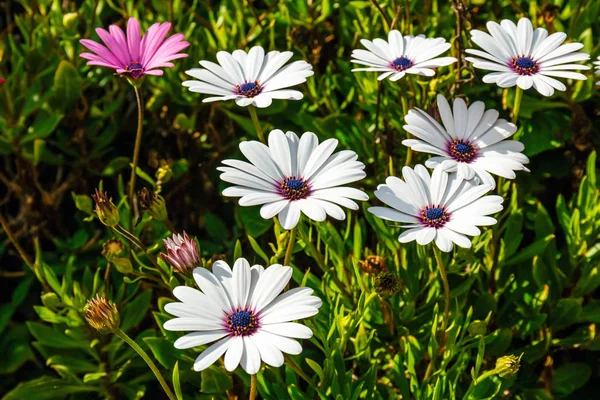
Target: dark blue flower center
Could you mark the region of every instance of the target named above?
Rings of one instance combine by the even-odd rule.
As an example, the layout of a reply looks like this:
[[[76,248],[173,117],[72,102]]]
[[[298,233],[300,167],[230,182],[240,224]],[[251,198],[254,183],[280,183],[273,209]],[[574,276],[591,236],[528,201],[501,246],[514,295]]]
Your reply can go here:
[[[297,200],[302,199],[306,197],[310,194],[310,190],[308,184],[304,179],[299,177],[291,176],[283,179],[279,188],[280,194],[290,200]]]
[[[258,325],[257,319],[254,313],[246,309],[242,310],[237,309],[235,312],[228,316],[227,321],[228,326],[230,333],[236,336],[247,336],[251,335],[257,331]]]
[[[537,62],[530,57],[526,56],[518,56],[512,58],[510,65],[515,72],[521,75],[531,75],[537,73],[539,69]]]
[[[405,57],[399,57],[392,61],[392,67],[400,71],[403,71],[411,67],[413,63],[412,62],[411,60]]]
[[[238,94],[247,97],[254,97],[262,92],[262,88],[259,84],[257,80],[253,82],[247,82],[236,86],[236,94]]]
[[[127,72],[127,74],[133,78],[138,78],[143,75],[144,70],[141,64],[137,62],[133,62],[131,63],[124,68]]]
[[[421,214],[420,219],[423,225],[437,229],[443,227],[450,217],[450,214],[446,211],[444,206],[436,205],[428,205],[421,210]]]
[[[438,219],[443,217],[444,213],[444,212],[441,208],[437,207],[433,208],[431,208],[427,210],[426,211],[426,218],[429,220],[433,220]]]
[[[468,163],[472,162],[477,156],[477,150],[476,146],[467,140],[460,139],[456,139],[448,143],[447,150],[448,154],[455,160],[459,162],[463,162]]]

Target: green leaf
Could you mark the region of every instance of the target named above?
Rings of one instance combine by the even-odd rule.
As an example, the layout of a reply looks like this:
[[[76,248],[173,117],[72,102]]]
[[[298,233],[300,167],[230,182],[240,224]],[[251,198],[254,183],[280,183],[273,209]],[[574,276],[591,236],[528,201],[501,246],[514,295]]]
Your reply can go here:
[[[104,169],[100,175],[107,176],[111,176],[124,169],[129,167],[130,163],[130,157],[116,157],[109,162]]]
[[[582,298],[564,298],[559,300],[556,306],[550,314],[550,320],[551,326],[555,329],[559,329],[567,327],[576,322],[577,322],[582,312]]]
[[[125,331],[139,324],[143,319],[146,313],[149,309],[152,296],[152,290],[145,290],[134,299],[127,304],[124,308],[121,317],[121,329]]]
[[[223,393],[228,390],[232,388],[233,384],[232,377],[222,369],[212,366],[207,369],[201,372],[201,391],[204,393]]]
[[[537,241],[518,252],[516,255],[506,260],[503,264],[507,266],[533,259],[534,256],[538,256],[542,254],[549,242],[555,238],[555,234],[551,234]]]
[[[271,229],[273,223],[272,219],[264,220],[260,215],[260,207],[237,207],[237,211],[239,214],[242,223],[245,230],[248,235],[257,238],[261,236],[266,232]]]
[[[21,383],[14,389],[3,397],[3,400],[14,400],[33,399],[37,400],[56,399],[66,399],[78,393],[93,392],[100,392],[100,388],[95,386],[85,385],[75,382],[53,378],[48,376],[43,376],[33,380]]]
[[[166,339],[157,337],[147,337],[143,339],[161,365],[167,369],[171,369],[177,362],[183,353],[183,351],[175,348],[172,343]]]
[[[77,69],[70,63],[68,61],[62,60],[58,66],[55,73],[53,86],[54,98],[53,104],[58,108],[62,110],[68,110],[72,108],[76,100],[81,96],[82,87],[82,80]]]
[[[173,371],[172,380],[174,388],[175,394],[177,400],[183,400],[183,395],[181,387],[179,370],[178,361],[175,364]]]
[[[560,366],[554,370],[554,374],[552,384],[552,388],[553,392],[560,396],[567,396],[576,390],[584,386],[590,378],[592,374],[591,368],[586,363],[569,363]]]
[[[27,131],[27,135],[21,140],[21,144],[25,144],[33,141],[37,139],[42,139],[47,137],[52,134],[64,116],[61,114],[55,114],[47,115],[41,111],[37,116],[33,124],[29,127]]]

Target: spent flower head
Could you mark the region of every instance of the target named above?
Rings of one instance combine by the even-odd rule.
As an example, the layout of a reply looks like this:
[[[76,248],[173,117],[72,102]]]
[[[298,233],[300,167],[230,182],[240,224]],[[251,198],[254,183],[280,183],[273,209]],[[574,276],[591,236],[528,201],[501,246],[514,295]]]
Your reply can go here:
[[[197,267],[201,266],[201,261],[198,247],[195,241],[188,236],[186,232],[183,232],[183,235],[176,233],[172,235],[172,238],[167,238],[163,240],[167,253],[161,253],[160,256],[164,261],[168,263],[178,272],[182,274],[185,274]]]
[[[386,270],[386,266],[385,259],[377,255],[368,255],[364,260],[360,260],[360,267],[365,273],[370,274],[376,275]]]
[[[118,309],[114,303],[97,294],[95,298],[89,299],[84,309],[85,313],[85,318],[89,325],[96,329],[99,333],[104,334],[113,333],[119,329],[120,323],[120,317]]]
[[[166,67],[170,68],[174,67],[172,60],[186,57],[189,55],[179,52],[190,45],[183,40],[184,34],[177,34],[165,39],[172,23],[154,23],[148,30],[146,34],[142,37],[139,23],[136,18],[129,18],[127,25],[127,35],[120,27],[110,24],[109,31],[99,28],[95,30],[106,46],[94,41],[82,38],[79,42],[93,53],[84,52],[79,55],[88,60],[87,65],[94,65],[108,67],[114,69],[116,73],[135,81],[147,75],[163,76],[163,72],[160,68]]]
[[[401,280],[399,276],[392,272],[386,271],[378,274],[375,279],[374,284],[374,288],[377,293],[382,297],[387,298],[392,296],[400,290],[401,286]]]
[[[103,243],[102,250],[102,255],[108,260],[106,261],[111,261],[118,257],[123,253],[124,249],[124,245],[122,241],[118,239],[114,238]]]
[[[97,216],[101,222],[105,225],[110,227],[114,227],[118,225],[120,221],[119,211],[112,201],[108,196],[106,192],[99,191],[98,189],[95,189],[95,194],[91,195],[95,202],[95,211]]]

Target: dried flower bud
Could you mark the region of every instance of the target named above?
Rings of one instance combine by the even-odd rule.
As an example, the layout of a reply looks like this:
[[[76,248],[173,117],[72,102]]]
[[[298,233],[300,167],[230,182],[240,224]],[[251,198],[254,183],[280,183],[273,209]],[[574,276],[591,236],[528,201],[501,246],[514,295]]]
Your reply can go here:
[[[102,334],[113,333],[119,328],[120,322],[120,316],[117,308],[115,304],[98,295],[96,297],[89,300],[84,310],[86,315],[85,318],[89,325]]]
[[[160,255],[163,260],[172,265],[175,270],[180,273],[183,274],[201,265],[198,246],[194,240],[189,238],[187,234],[184,231],[183,235],[179,234],[173,234],[172,238],[166,238],[163,242],[168,254],[161,253]]]
[[[498,375],[503,378],[510,378],[514,376],[518,371],[520,367],[520,361],[523,354],[519,356],[512,355],[500,357],[496,362],[496,366],[495,368]]]
[[[117,258],[123,253],[124,249],[124,244],[118,239],[111,239],[103,243],[102,254],[108,261],[112,261]]]
[[[137,194],[141,210],[160,222],[166,221],[168,217],[165,201],[163,197],[146,188],[142,188]]]
[[[366,273],[371,275],[377,275],[382,272],[386,270],[385,260],[381,257],[376,255],[368,255],[365,260],[361,260],[360,263],[361,269]]]
[[[92,195],[96,206],[95,211],[100,221],[105,225],[110,227],[114,227],[118,225],[120,220],[119,213],[117,208],[107,196],[106,192],[99,192],[97,188],[94,195]]]
[[[401,281],[398,275],[394,273],[390,272],[382,272],[376,276],[374,286],[375,290],[380,296],[385,297],[390,297],[400,290],[401,285]]]

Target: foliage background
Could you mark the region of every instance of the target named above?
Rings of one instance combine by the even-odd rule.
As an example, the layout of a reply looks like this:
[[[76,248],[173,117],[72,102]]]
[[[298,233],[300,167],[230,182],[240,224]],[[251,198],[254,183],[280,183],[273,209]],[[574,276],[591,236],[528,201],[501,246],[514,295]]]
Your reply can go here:
[[[600,51],[599,2],[594,0],[499,1],[380,0],[385,19],[371,1],[297,0],[146,1],[106,0],[0,0],[0,76],[8,81],[0,89],[0,208],[34,265],[34,272],[23,263],[5,236],[0,237],[1,300],[0,313],[0,392],[4,399],[95,398],[157,398],[161,389],[143,362],[115,338],[95,335],[86,325],[81,314],[86,298],[104,291],[120,306],[124,329],[154,356],[170,379],[176,360],[186,399],[246,397],[249,378],[239,371],[229,375],[219,364],[199,374],[190,369],[196,352],[178,352],[171,346],[176,335],[159,328],[168,317],[161,309],[171,296],[168,289],[142,277],[154,274],[135,262],[136,272],[124,275],[113,269],[106,277],[106,261],[101,255],[102,243],[113,236],[91,215],[91,192],[101,183],[116,200],[123,197],[136,128],[136,104],[132,87],[106,69],[85,67],[79,38],[98,39],[93,30],[137,16],[145,29],[156,21],[173,21],[172,31],[186,34],[189,58],[181,60],[161,78],[147,78],[142,89],[146,105],[139,185],[154,186],[156,168],[167,163],[175,176],[161,187],[174,225],[198,238],[207,265],[217,257],[243,254],[253,262],[282,260],[287,237],[273,222],[260,219],[257,207],[243,208],[220,196],[223,186],[215,169],[223,158],[239,157],[238,142],[256,137],[246,110],[229,103],[201,104],[201,96],[183,90],[184,71],[203,59],[214,60],[216,52],[261,45],[269,49],[290,50],[313,65],[315,74],[304,87],[303,101],[279,101],[258,114],[265,128],[316,132],[320,139],[337,137],[340,149],[353,149],[367,165],[368,178],[359,184],[369,193],[390,174],[398,174],[405,161],[403,109],[414,105],[434,112],[435,93],[482,101],[508,119],[514,93],[481,83],[482,71],[474,71],[466,63],[439,70],[435,78],[377,84],[375,73],[351,73],[350,54],[361,38],[385,37],[391,20],[401,32],[443,37],[454,43],[453,54],[470,47],[468,29],[484,29],[485,21],[527,17],[550,32],[563,31],[595,58]],[[462,398],[476,376],[492,368],[500,355],[524,353],[520,372],[512,380],[493,377],[478,385],[471,398],[593,399],[600,383],[596,329],[599,319],[600,206],[594,150],[599,141],[600,94],[590,71],[590,80],[569,84],[567,92],[545,99],[532,90],[524,95],[517,136],[525,143],[532,173],[520,173],[515,183],[498,188],[507,198],[499,224],[474,240],[474,248],[447,257],[453,298],[451,323],[445,348],[436,335],[442,293],[430,249],[397,243],[397,231],[362,211],[349,213],[347,221],[305,226],[294,253],[294,281],[312,286],[325,304],[310,324],[316,337],[304,341],[304,354],[293,357],[312,385],[287,366],[262,370],[258,385],[263,398],[394,398],[437,399]],[[373,295],[373,275],[359,263],[373,253],[385,258],[388,269],[401,275],[402,291],[387,300]],[[169,231],[146,216],[135,232],[157,253]],[[424,378],[431,356],[438,359],[434,375]],[[415,153],[412,162],[423,162],[428,156]],[[121,214],[127,219],[127,206],[121,203]],[[174,275],[171,285],[184,280]]]

